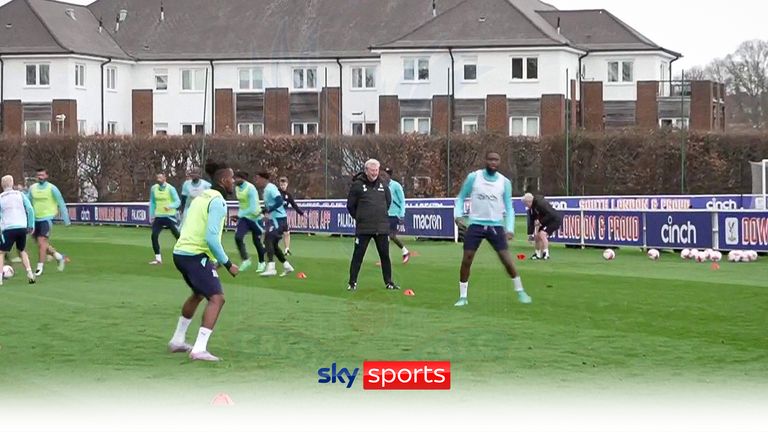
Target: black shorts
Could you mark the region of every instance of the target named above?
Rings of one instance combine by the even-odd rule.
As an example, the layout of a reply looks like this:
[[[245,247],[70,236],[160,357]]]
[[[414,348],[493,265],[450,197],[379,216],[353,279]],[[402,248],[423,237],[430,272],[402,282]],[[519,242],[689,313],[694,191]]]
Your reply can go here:
[[[52,227],[52,221],[48,220],[44,220],[42,221],[36,221],[35,223],[33,235],[34,238],[44,237],[45,238],[50,238]]]
[[[561,225],[561,221],[559,220],[552,220],[554,221],[549,221],[547,224],[540,227],[540,231],[547,233],[548,237],[552,235],[560,229]]]
[[[281,238],[285,232],[288,232],[288,227],[287,218],[276,218],[273,220],[265,221],[266,226],[267,235],[273,238]]]
[[[178,224],[174,218],[166,216],[159,216],[154,219],[153,224],[153,229],[160,230],[164,228],[171,229],[178,228]]]
[[[239,218],[237,224],[235,238],[244,238],[248,232],[253,232],[258,238],[264,231],[264,230],[260,223],[251,219],[247,218]]]
[[[278,225],[279,234],[281,235],[285,233],[289,233],[290,232],[290,228],[288,222],[288,218],[286,217],[282,217],[284,218],[276,218]]]
[[[389,224],[390,232],[395,234],[399,232],[400,220],[400,218],[395,216],[389,216]]]
[[[504,227],[494,226],[485,226],[473,224],[469,226],[464,236],[464,251],[477,251],[483,240],[487,240],[493,247],[495,251],[499,252],[508,250],[508,245],[506,233]]]
[[[15,244],[17,250],[20,252],[24,251],[26,247],[27,230],[23,228],[18,229],[10,229],[2,232],[2,244],[0,244],[0,251],[5,252],[10,252]]]
[[[219,277],[211,259],[207,255],[203,254],[192,256],[187,256],[174,254],[174,263],[176,267],[182,275],[187,284],[195,294],[199,294],[208,299],[217,294],[223,294],[223,292]]]

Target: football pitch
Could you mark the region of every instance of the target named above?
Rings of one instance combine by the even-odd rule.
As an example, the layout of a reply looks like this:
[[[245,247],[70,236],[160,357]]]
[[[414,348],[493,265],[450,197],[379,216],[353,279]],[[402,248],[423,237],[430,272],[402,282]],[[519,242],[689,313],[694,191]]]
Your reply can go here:
[[[669,252],[653,263],[638,249],[620,249],[614,262],[603,261],[600,250],[553,247],[551,262],[517,261],[533,305],[519,305],[511,284],[491,248],[485,243],[477,256],[470,283],[468,308],[455,308],[461,244],[405,239],[415,256],[407,266],[400,263],[397,248],[391,248],[395,279],[404,290],[393,292],[384,290],[374,246],[369,249],[356,293],[346,291],[352,239],[294,235],[292,264],[308,278],[260,278],[252,269],[234,279],[220,271],[227,302],[209,344],[210,351],[224,359],[220,364],[192,363],[185,356],[166,352],[182,303],[189,292],[172,263],[170,232],[161,234],[165,265],[151,267],[150,230],[134,228],[55,226],[52,243],[73,259],[63,274],[51,262],[37,284],[28,286],[18,263],[16,276],[0,288],[4,329],[0,335],[0,395],[66,395],[74,386],[164,389],[185,382],[220,389],[289,385],[310,391],[318,388],[317,369],[335,364],[359,368],[364,360],[451,360],[453,389],[473,388],[508,383],[648,383],[715,383],[764,387],[767,381],[766,347],[768,274],[765,258],[755,263],[721,263],[721,269],[684,260]],[[231,232],[222,240],[234,262],[239,262]],[[519,239],[513,243],[513,254],[530,254],[531,246]],[[186,337],[193,343],[199,324],[200,310]],[[416,291],[413,297],[402,295],[405,288]]]

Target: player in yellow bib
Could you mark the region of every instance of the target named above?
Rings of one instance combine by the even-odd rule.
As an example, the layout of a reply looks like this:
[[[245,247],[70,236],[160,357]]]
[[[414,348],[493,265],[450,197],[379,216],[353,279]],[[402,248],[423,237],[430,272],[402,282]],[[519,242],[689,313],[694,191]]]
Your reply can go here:
[[[42,275],[47,254],[53,256],[58,262],[58,270],[63,272],[67,258],[50,245],[50,237],[54,218],[60,214],[65,225],[71,225],[67,209],[59,189],[48,181],[47,169],[41,168],[36,171],[37,183],[30,187],[28,197],[34,210],[35,218],[35,223],[33,235],[39,247],[39,259],[35,273],[35,277]]]
[[[150,191],[150,220],[153,220],[151,237],[153,250],[155,255],[155,259],[149,263],[152,265],[158,265],[162,264],[162,258],[159,241],[159,236],[163,229],[167,228],[170,229],[174,237],[178,239],[180,234],[177,225],[177,220],[176,215],[181,203],[179,196],[175,188],[171,185],[167,183],[165,175],[161,173],[156,176],[157,184],[153,185]]]
[[[214,261],[225,267],[232,276],[236,276],[240,270],[231,262],[224,250],[221,241],[227,213],[227,208],[224,196],[230,195],[234,189],[234,174],[232,169],[218,164],[206,164],[206,170],[210,176],[214,185],[212,189],[204,191],[192,201],[185,217],[185,222],[174,250],[174,264],[192,291],[191,295],[185,302],[174,334],[168,345],[170,352],[189,352],[189,356],[192,360],[219,361],[219,358],[208,352],[207,344],[224,303],[223,292]],[[208,300],[195,344],[191,346],[186,343],[186,332],[197,308],[204,297]]]

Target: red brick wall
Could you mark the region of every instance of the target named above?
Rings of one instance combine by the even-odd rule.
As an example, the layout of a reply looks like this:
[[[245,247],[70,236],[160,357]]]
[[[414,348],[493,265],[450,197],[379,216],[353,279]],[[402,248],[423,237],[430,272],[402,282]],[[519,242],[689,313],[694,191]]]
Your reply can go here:
[[[708,131],[713,129],[714,124],[713,105],[714,90],[712,81],[693,81],[691,84],[691,103],[690,126],[691,130]]]
[[[489,132],[493,132],[504,135],[509,135],[509,122],[507,96],[505,95],[488,95],[486,99],[486,130]]]
[[[233,93],[233,89],[215,89],[215,117],[214,134],[231,134],[237,132],[237,126],[235,123],[235,109]]]
[[[338,135],[341,133],[340,114],[340,87],[327,87],[322,90],[319,101],[320,105],[320,122],[319,127],[321,133],[331,135]],[[325,132],[326,122],[328,130]],[[326,110],[326,104],[327,106],[327,113]]]
[[[589,131],[595,131],[599,132],[604,130],[604,119],[603,84],[601,81],[593,81],[589,82],[582,82],[582,90],[581,94],[583,111],[582,116],[583,127]]]
[[[382,96],[379,97],[379,130],[381,134],[400,134],[400,108],[398,96]]]
[[[289,90],[286,88],[270,88],[265,91],[264,111],[265,125],[265,133],[272,135],[289,135],[291,132],[290,115],[290,101]]]
[[[59,132],[59,124],[56,119],[56,116],[61,114],[65,115],[65,119],[61,126],[60,134],[78,134],[77,109],[77,100],[52,100],[52,109],[51,128],[52,132],[57,133]]]
[[[135,89],[132,93],[132,133],[136,135],[152,136],[153,132],[153,91],[148,89],[141,90]]]
[[[654,129],[658,127],[658,97],[659,81],[638,81],[637,86],[636,117],[636,123],[638,127]]]
[[[433,96],[432,105],[431,128],[431,134],[443,135],[448,134],[450,129],[450,119],[449,115],[450,103],[450,97],[445,95],[438,96]]]
[[[565,132],[566,121],[565,116],[565,96],[561,94],[545,94],[541,96],[540,121],[540,133],[542,137],[561,134]]]
[[[21,100],[6,100],[2,102],[3,125],[3,133],[5,134],[18,136],[23,134],[23,108]]]

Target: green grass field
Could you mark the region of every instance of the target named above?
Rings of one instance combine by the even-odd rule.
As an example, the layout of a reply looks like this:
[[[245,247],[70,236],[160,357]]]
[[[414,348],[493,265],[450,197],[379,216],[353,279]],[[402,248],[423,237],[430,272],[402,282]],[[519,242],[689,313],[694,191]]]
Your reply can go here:
[[[298,389],[317,389],[317,369],[333,362],[358,368],[365,359],[447,359],[453,361],[453,386],[458,389],[508,382],[543,383],[712,383],[765,386],[768,369],[766,354],[768,270],[764,261],[750,264],[723,263],[717,272],[707,264],[684,262],[675,254],[664,254],[659,262],[650,262],[640,250],[619,250],[617,260],[605,263],[599,250],[576,250],[554,247],[552,262],[518,262],[524,283],[535,303],[528,306],[518,304],[510,282],[489,246],[484,244],[476,261],[469,291],[470,307],[454,309],[461,246],[446,242],[409,242],[408,246],[419,254],[406,266],[400,264],[394,247],[396,282],[417,292],[415,298],[384,290],[374,246],[370,248],[356,294],[345,291],[352,244],[351,239],[294,236],[292,264],[309,278],[263,279],[251,271],[234,279],[222,273],[227,303],[208,348],[224,360],[219,364],[191,363],[183,356],[166,353],[166,344],[173,331],[181,304],[189,292],[171,262],[172,237],[166,232],[161,236],[166,262],[161,268],[147,265],[152,256],[148,229],[56,226],[52,243],[73,259],[65,273],[58,273],[51,262],[37,285],[28,286],[17,263],[17,276],[0,288],[4,326],[0,334],[0,393],[65,394],[75,386],[120,386],[133,389],[166,388],[194,377],[194,384],[221,388],[291,384]],[[227,232],[224,242],[230,255],[238,262],[232,234]],[[531,246],[516,240],[513,253],[531,253]],[[188,341],[194,342],[200,315],[188,332]]]

